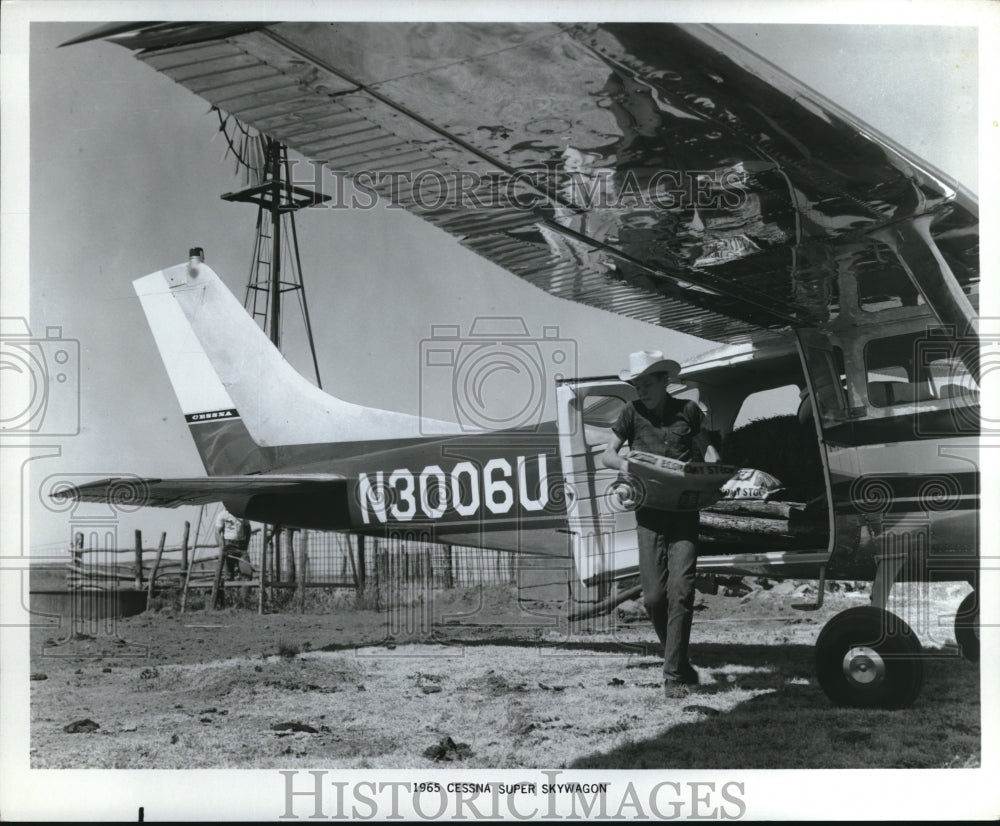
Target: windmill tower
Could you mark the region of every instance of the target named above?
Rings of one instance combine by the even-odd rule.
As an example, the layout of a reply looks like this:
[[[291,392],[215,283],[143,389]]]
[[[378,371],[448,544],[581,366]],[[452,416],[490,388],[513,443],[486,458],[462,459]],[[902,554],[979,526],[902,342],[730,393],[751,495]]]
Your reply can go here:
[[[257,204],[256,232],[245,296],[244,305],[278,349],[282,350],[282,324],[285,318],[283,302],[289,293],[297,296],[312,360],[317,386],[322,386],[304,286],[295,217],[298,210],[325,202],[330,198],[313,190],[293,185],[287,147],[272,138],[254,132],[235,119],[217,110],[220,121],[220,130],[226,137],[229,152],[236,160],[238,172],[242,172],[246,186],[237,192],[222,194],[222,200]]]
[[[303,278],[295,216],[298,210],[328,201],[330,197],[313,190],[293,185],[287,148],[278,141],[249,128],[238,120],[213,107],[219,119],[219,132],[224,135],[227,145],[227,154],[233,157],[244,187],[236,192],[223,194],[221,199],[235,203],[257,204],[256,230],[244,301],[245,307],[277,349],[282,350],[283,323],[286,316],[284,302],[291,293],[297,298],[311,356],[317,387],[322,387]],[[215,512],[206,516],[204,505],[198,517],[197,539],[203,529],[209,533],[205,540],[211,545]],[[273,526],[274,558],[280,560],[281,534],[279,526]],[[277,573],[280,577],[280,562],[276,562]]]

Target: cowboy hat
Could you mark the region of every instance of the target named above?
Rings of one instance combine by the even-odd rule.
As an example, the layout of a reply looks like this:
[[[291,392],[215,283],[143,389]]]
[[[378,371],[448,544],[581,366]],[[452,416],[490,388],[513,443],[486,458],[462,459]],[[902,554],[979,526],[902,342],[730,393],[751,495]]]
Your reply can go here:
[[[676,361],[664,358],[662,351],[656,350],[644,350],[637,352],[631,353],[629,357],[629,367],[619,372],[620,380],[632,382],[642,376],[658,373],[667,373],[675,379],[680,370],[680,366]]]

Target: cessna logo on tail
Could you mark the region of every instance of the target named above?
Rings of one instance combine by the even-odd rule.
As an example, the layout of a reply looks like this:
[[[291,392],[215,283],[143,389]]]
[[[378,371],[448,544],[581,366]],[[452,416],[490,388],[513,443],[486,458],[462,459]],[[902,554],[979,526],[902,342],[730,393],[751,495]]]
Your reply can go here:
[[[483,464],[471,461],[458,462],[447,471],[438,465],[430,465],[415,473],[406,468],[359,474],[357,490],[358,502],[364,524],[370,524],[373,518],[382,523],[393,521],[409,521],[417,517],[441,519],[447,514],[464,518],[491,515],[502,516],[517,510],[518,505],[526,512],[540,512],[547,506],[550,497],[546,455],[541,453],[532,459],[518,455],[512,464],[508,458],[493,458]]]
[[[237,409],[225,409],[216,411],[204,412],[192,414],[186,414],[185,419],[187,423],[191,423],[212,420],[235,418],[239,417]]]

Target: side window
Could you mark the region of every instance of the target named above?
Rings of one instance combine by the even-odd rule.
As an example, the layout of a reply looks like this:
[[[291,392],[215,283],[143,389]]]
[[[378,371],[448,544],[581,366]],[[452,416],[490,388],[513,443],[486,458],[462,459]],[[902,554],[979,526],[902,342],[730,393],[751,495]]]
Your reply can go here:
[[[585,398],[583,404],[583,419],[585,425],[606,428],[610,428],[615,422],[626,403],[625,399],[614,396],[590,395]]]
[[[931,331],[918,332],[872,340],[865,347],[868,401],[875,407],[883,408],[934,400],[958,399],[977,404],[979,392],[975,382],[956,353],[956,342]]]
[[[755,392],[747,396],[742,403],[737,416],[731,428],[736,429],[754,420],[796,413],[802,401],[798,385],[790,384],[785,386]]]
[[[979,404],[979,388],[978,384],[959,355],[959,347],[970,347],[969,341],[960,343],[932,331],[932,335],[922,335],[918,338],[916,346],[917,362],[925,374],[935,398],[954,401],[959,404]]]
[[[979,389],[974,379],[960,359],[950,356],[930,360],[928,367],[929,376],[933,391],[939,399],[954,399],[961,404],[979,404]]]
[[[582,405],[582,413],[585,443],[591,448],[606,444],[612,434],[611,428],[617,419],[622,409],[627,403],[627,399],[621,396],[595,393],[584,397]]]
[[[865,248],[857,250],[851,263],[851,269],[856,279],[858,306],[864,311],[874,313],[886,310],[925,306],[925,300],[902,265],[897,255],[884,243],[872,240]],[[967,242],[960,237],[947,238],[948,217],[943,217],[936,221],[935,238],[939,240],[938,249],[948,262],[961,289],[976,304],[975,296],[979,293],[979,279],[978,266],[969,267],[963,264]]]
[[[846,414],[846,395],[845,391],[846,379],[843,354],[839,347],[834,347],[830,350],[819,347],[807,346],[805,350],[808,363],[810,376],[816,396],[815,400],[820,414],[825,419],[843,419]]]
[[[872,312],[903,307],[916,307],[925,304],[923,297],[915,287],[907,274],[901,269],[859,273],[856,280],[859,305],[862,310]]]

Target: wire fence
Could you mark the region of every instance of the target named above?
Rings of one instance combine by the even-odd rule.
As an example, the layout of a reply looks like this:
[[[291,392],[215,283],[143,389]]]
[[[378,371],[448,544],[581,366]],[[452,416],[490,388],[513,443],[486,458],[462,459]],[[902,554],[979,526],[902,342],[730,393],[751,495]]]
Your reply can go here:
[[[185,606],[188,590],[212,589],[213,601],[218,590],[231,585],[262,588],[258,602],[263,611],[265,593],[271,592],[267,602],[272,611],[296,603],[272,597],[282,589],[296,589],[303,597],[307,588],[353,589],[360,595],[370,595],[374,606],[405,602],[433,590],[515,584],[517,580],[517,555],[487,549],[405,539],[361,537],[344,533],[284,529],[279,532],[254,532],[244,555],[250,566],[242,566],[242,576],[231,583],[218,546],[201,545],[166,548],[162,537],[158,549],[144,548],[138,531],[134,549],[75,549],[67,571],[67,584],[73,590],[147,590],[150,597],[171,588],[182,588],[181,609]]]
[[[513,584],[516,579],[516,558],[513,554],[486,549],[390,538],[360,537],[343,533],[308,531],[287,532],[268,554],[268,581],[275,585],[296,585],[336,587],[362,587],[366,584],[392,581],[419,582],[434,588],[445,588]],[[262,563],[264,543],[260,535],[255,535],[248,550],[251,565],[257,571]],[[306,571],[300,570],[304,558]]]

